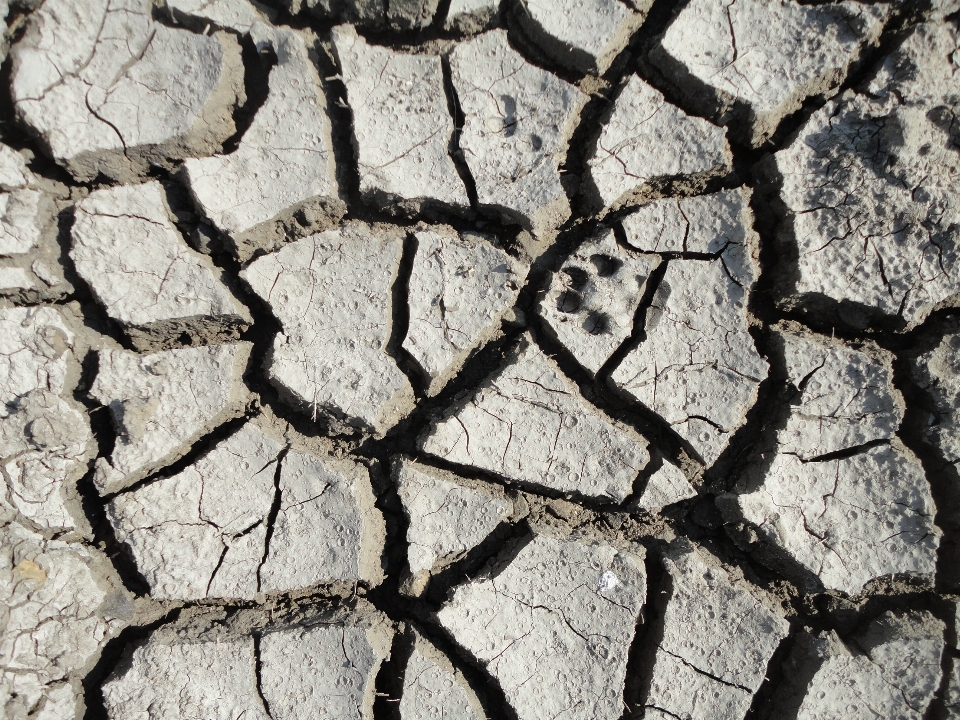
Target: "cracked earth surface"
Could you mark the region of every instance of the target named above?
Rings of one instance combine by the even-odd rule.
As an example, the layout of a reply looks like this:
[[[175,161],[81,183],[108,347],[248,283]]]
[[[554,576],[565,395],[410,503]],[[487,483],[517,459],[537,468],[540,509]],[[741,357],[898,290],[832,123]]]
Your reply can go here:
[[[0,507],[0,716],[12,719],[397,720],[960,720],[960,2],[941,0],[0,0]]]

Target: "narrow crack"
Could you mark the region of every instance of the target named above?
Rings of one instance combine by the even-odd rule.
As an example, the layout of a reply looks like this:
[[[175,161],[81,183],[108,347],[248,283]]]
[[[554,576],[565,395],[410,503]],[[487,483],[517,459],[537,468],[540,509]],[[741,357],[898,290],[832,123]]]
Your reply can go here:
[[[255,666],[254,666],[256,682],[256,691],[267,717],[273,720],[273,716],[271,712],[269,703],[264,694],[263,689],[261,647],[262,637],[262,633],[253,633],[253,639]]]
[[[384,587],[371,590],[367,598],[395,621],[422,620],[425,634],[479,685],[487,688],[482,701],[489,717],[516,718],[498,685],[465,652],[458,655],[450,638],[429,619],[451,588],[469,582],[479,568],[496,557],[503,544],[525,532],[522,523],[501,525],[489,541],[444,573],[438,573],[428,597],[416,600],[400,598],[395,589],[405,561],[404,527],[392,484],[385,479],[378,493],[378,506],[394,527],[387,543],[395,542]],[[338,451],[385,466],[401,451],[416,456],[416,440],[438,412],[450,406],[459,393],[472,390],[492,369],[500,366],[507,351],[524,329],[513,328],[474,356],[438,398],[423,398],[421,375],[402,346],[409,320],[406,299],[413,257],[408,236],[398,278],[392,290],[393,312],[392,354],[417,389],[418,408],[380,441],[353,437],[337,439]],[[557,356],[564,373],[580,385],[591,404],[612,417],[623,420],[654,440],[662,454],[676,460],[686,446],[667,425],[624,402],[606,386],[612,373],[629,352],[645,340],[644,324],[667,266],[665,261],[648,281],[647,289],[633,320],[632,333],[592,379],[574,369],[575,362],[566,351],[538,338],[541,347]],[[89,472],[78,484],[85,512],[94,527],[93,542],[103,546],[127,588],[144,597],[150,589],[125,550],[118,544],[105,517],[104,504],[117,495],[98,497]],[[768,327],[779,320],[798,319],[807,327],[820,327],[818,318],[799,317],[768,302],[773,280],[772,269],[784,259],[761,212],[769,212],[768,199],[757,199],[759,191],[754,193],[754,208],[761,231],[761,278],[751,299],[750,311]],[[734,547],[721,528],[697,524],[692,510],[684,509],[676,514],[664,513],[664,525],[676,534],[707,544],[758,582],[781,581],[779,572],[764,569]],[[124,653],[161,625],[176,621],[180,608],[168,611],[160,621],[129,629],[108,644],[96,665],[83,681],[89,717],[106,717],[100,686]],[[223,152],[235,150],[266,97],[269,73],[277,58],[260,56],[247,38],[242,40],[247,103],[235,113],[236,133],[224,143]],[[543,287],[545,269],[595,227],[597,222],[576,209],[561,231],[557,242],[532,270],[517,305],[532,319],[535,297]],[[912,395],[907,401],[909,414],[901,432],[910,447],[920,454],[937,499],[939,527],[943,522],[946,477],[942,459],[921,436],[917,397]],[[643,28],[631,43],[630,52],[637,57],[618,64],[601,80],[615,88],[643,59],[657,33],[662,31],[679,6],[669,0],[657,0]],[[563,168],[564,175],[582,175],[590,148],[585,139],[596,131],[597,120],[610,104],[601,86],[581,116],[581,122],[567,152]],[[110,457],[115,437],[106,408],[96,406],[82,390],[96,374],[95,352],[84,360],[84,381],[74,396],[88,408],[100,457]],[[449,149],[474,209],[478,206],[476,186],[461,152],[458,137],[465,121],[452,84],[448,60],[442,62],[447,105],[456,128]],[[258,369],[247,381],[260,396],[261,404],[292,425],[300,433],[312,439],[327,432],[285,405]],[[770,387],[761,392],[752,418],[730,443],[733,470],[742,469],[767,411],[777,406],[778,399]],[[130,492],[184,469],[248,418],[244,416],[225,424],[193,445],[182,458],[122,492]],[[840,89],[858,86],[869,74],[876,61],[886,55],[902,30],[910,9],[897,9],[877,49],[868,52]],[[78,290],[57,303],[81,302],[87,323],[128,348],[130,339],[99,308],[82,282],[71,281]],[[429,30],[420,36],[415,33],[393,35],[371,31],[370,37],[391,47],[404,50],[413,42],[447,42],[453,35],[442,28],[451,0],[443,0]],[[937,325],[952,312],[946,309],[908,333],[898,335],[882,330],[873,336],[878,343],[897,352],[899,364],[926,334],[940,332]],[[253,305],[244,299],[257,321],[244,335],[255,341],[255,356],[250,367],[262,368],[277,327],[261,304]],[[825,628],[827,616],[812,605],[826,596],[811,598],[785,583],[781,590],[789,596],[803,622]],[[274,480],[274,496],[266,522],[265,550],[257,571],[258,587],[281,505],[280,477],[285,448],[278,457]],[[892,596],[872,596],[865,602],[871,607],[918,607],[938,596],[899,589]],[[349,129],[349,111],[331,109],[337,139],[337,164],[341,174],[350,174],[355,163],[340,162],[352,152],[342,141]],[[764,151],[775,149],[823,100],[809,99],[802,110],[783,121]],[[734,145],[735,164],[742,177],[751,177],[749,184],[757,191],[761,183],[752,175],[763,153]],[[4,120],[4,141],[23,147],[36,146],[9,117],[12,113],[12,103],[0,112]],[[82,190],[91,186],[72,181],[40,153],[30,166],[42,174]],[[506,487],[511,483],[477,470],[432,460],[428,462],[476,479]],[[282,10],[278,22],[325,33],[333,21],[291,17]],[[386,700],[380,699],[375,714],[379,719],[396,717],[398,695],[390,691]],[[854,455],[887,442],[877,441],[816,458],[811,462],[823,462]],[[268,716],[271,712],[261,690],[260,633],[254,634],[257,690]],[[374,208],[362,208],[352,201],[348,217],[369,220],[386,219]],[[638,628],[630,654],[645,655],[640,646],[656,635],[647,618],[646,635]],[[622,507],[575,498],[585,506],[610,517],[622,511]],[[494,221],[488,225],[505,246],[510,246],[516,231]],[[631,658],[627,689],[637,688],[642,662]],[[763,687],[755,697],[747,719],[761,718]],[[866,334],[841,328],[836,336],[848,342],[862,339]],[[781,655],[771,662],[772,674],[781,680],[771,680],[771,687],[782,681]],[[237,264],[214,252],[216,264],[234,274]],[[476,229],[472,221],[453,219],[450,223],[459,229]],[[396,678],[377,680],[377,689],[396,687]],[[351,190],[342,196],[354,197],[357,185],[354,178],[341,182]],[[5,61],[1,85],[9,88],[10,62]],[[938,573],[938,588],[943,592],[948,574],[942,567]],[[901,385],[911,382],[901,368],[895,382]],[[214,603],[209,606],[224,609],[229,614],[235,606],[228,603]],[[316,595],[303,602],[308,605],[327,601]],[[576,189],[567,189],[571,199],[582,200]],[[63,247],[69,246],[69,226],[61,240]],[[627,704],[637,710],[643,706],[642,698]],[[225,560],[226,547],[209,582]],[[404,663],[399,659],[390,671],[399,672]],[[391,219],[396,224],[411,226],[411,221]],[[714,498],[706,493],[700,500],[711,504]],[[647,564],[654,563],[655,551],[649,551]],[[941,566],[949,559],[942,547]],[[186,603],[183,608],[197,609],[197,603]],[[119,130],[111,125],[122,143],[127,150]],[[553,497],[538,489],[536,496]],[[528,323],[538,329],[538,318]],[[258,526],[254,523],[237,537]],[[524,53],[534,54],[520,42]],[[324,90],[333,95],[327,82]],[[808,375],[799,384],[806,386]],[[621,537],[610,530],[610,537]],[[623,241],[621,228],[617,239]]]
[[[266,521],[266,531],[264,539],[264,549],[262,557],[257,569],[257,591],[262,592],[262,570],[269,556],[271,541],[275,529],[276,521],[280,511],[282,499],[281,482],[282,465],[290,447],[284,447],[276,459],[277,465],[274,478],[274,497]]]

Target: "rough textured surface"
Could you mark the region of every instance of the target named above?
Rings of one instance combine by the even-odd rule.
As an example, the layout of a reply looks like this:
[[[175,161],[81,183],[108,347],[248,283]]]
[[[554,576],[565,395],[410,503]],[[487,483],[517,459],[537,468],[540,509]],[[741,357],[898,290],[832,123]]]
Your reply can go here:
[[[272,627],[253,636],[246,633],[207,633],[199,636],[187,626],[179,632],[163,629],[133,648],[104,686],[104,701],[111,718],[148,717],[160,720],[191,717],[230,720],[237,718],[288,720],[319,717],[372,719],[373,681],[381,662],[389,653],[392,631],[381,615],[369,614],[325,620],[315,627],[300,625]]]
[[[4,292],[12,290],[16,290],[20,291],[34,289],[36,285],[28,273],[26,269],[18,267],[0,267],[0,292]]]
[[[421,635],[415,631],[413,650],[407,662],[404,675],[403,690],[399,705],[400,716],[405,720],[485,720],[485,715],[474,692],[462,676],[442,653],[434,647]]]
[[[844,81],[849,67],[861,57],[866,46],[877,42],[890,8],[849,2],[807,6],[791,0],[694,0],[683,7],[651,54],[651,59],[671,79],[688,107],[726,126],[743,142],[758,145],[768,138],[787,115],[799,109],[806,97],[831,93]]]
[[[652,0],[640,0],[636,3],[617,0],[528,0],[520,6],[517,16],[525,32],[558,63],[573,70],[586,73],[602,74],[629,42],[632,34],[643,22],[646,12],[652,4]]]
[[[284,328],[275,338],[269,366],[269,379],[294,402],[309,409],[315,418],[319,411],[376,434],[383,434],[413,406],[413,394],[410,384],[386,349],[392,328],[392,287],[398,272],[403,239],[398,231],[355,224],[305,238],[254,262],[240,275],[270,307]]]
[[[663,238],[676,235],[674,210],[689,219],[681,228],[685,252],[712,253],[715,259],[671,259],[646,315],[644,340],[623,359],[610,378],[617,390],[638,401],[663,418],[708,466],[720,456],[756,399],[758,385],[767,375],[768,365],[758,352],[749,331],[746,299],[757,275],[756,236],[750,229],[745,199],[737,190],[685,201],[663,201],[641,209],[641,217],[652,217],[656,222],[625,219],[628,242],[648,251],[673,244]],[[644,232],[635,235],[633,228],[643,226]],[[663,234],[656,223],[663,222]]]
[[[351,26],[339,26],[332,31],[332,38],[352,113],[354,146],[360,175],[360,192],[378,206],[394,203],[413,211],[432,201],[461,209],[469,209],[470,203],[465,187],[449,154],[453,123],[448,111],[440,59],[436,56],[406,54],[367,44]]]
[[[252,720],[269,720],[258,691],[253,638],[245,637],[203,642],[147,642],[134,650],[123,673],[110,679],[103,687],[105,705],[111,718],[149,717],[159,720],[193,717],[215,720],[231,720],[242,717]]]
[[[960,207],[952,190],[960,170],[960,158],[954,148],[956,131],[951,124],[957,95],[959,32],[949,24],[919,24],[860,93],[849,90],[814,114],[791,143],[776,154],[776,166],[782,176],[781,199],[786,213],[780,240],[797,265],[784,267],[781,293],[783,306],[835,311],[848,324],[858,328],[887,317],[909,327],[921,322],[935,307],[952,302],[960,287],[957,250]]]
[[[70,254],[78,273],[89,285],[109,315],[127,328],[133,341],[149,347],[151,336],[160,336],[179,330],[205,336],[244,326],[252,320],[248,311],[230,292],[220,279],[220,273],[209,259],[188,247],[170,217],[161,185],[157,182],[94,191],[78,205],[72,232],[73,243]]]
[[[630,507],[652,513],[657,513],[667,506],[696,496],[698,494],[680,468],[672,464],[666,462],[649,477],[642,493],[636,501]]]
[[[165,351],[149,355],[140,355],[122,350],[108,349],[99,352],[99,370],[89,393],[109,409],[118,435],[111,457],[98,459],[94,482],[101,493],[113,493],[130,485],[183,456],[193,443],[227,420],[241,413],[248,396],[241,380],[251,348],[249,342]]]
[[[293,15],[309,12],[325,20],[348,21],[360,24],[383,22],[385,15],[387,0],[347,0],[343,2],[336,0],[282,0],[279,4],[286,9]]]
[[[473,351],[495,337],[501,330],[500,321],[515,303],[529,267],[525,262],[515,259],[493,244],[493,238],[470,232],[459,234],[450,229],[437,228],[415,232],[417,246],[408,286],[409,323],[403,347],[416,361],[427,380],[427,395],[436,395]]]
[[[595,374],[633,331],[635,314],[643,297],[650,274],[659,265],[659,259],[654,256],[633,253],[620,247],[612,230],[608,229],[589,239],[567,258],[558,271],[552,275],[549,288],[540,303],[538,310],[552,333],[586,369]]]
[[[15,45],[0,74],[0,711],[2,719],[447,720],[840,720],[960,720],[960,312],[956,265],[960,176],[960,0],[262,0],[0,0],[0,58]]]
[[[82,701],[78,680],[91,669],[105,643],[125,626],[132,611],[130,599],[107,560],[100,552],[81,544],[45,539],[17,523],[10,523],[0,529],[0,618],[4,627],[0,642],[0,707],[7,718],[26,718],[31,711],[49,712],[48,717],[71,718]]]
[[[500,0],[451,0],[444,23],[445,28],[464,33],[473,33],[486,29],[493,21],[500,7]]]
[[[788,382],[797,392],[784,427],[778,433],[777,440],[780,452],[794,454],[804,461],[878,440],[889,440],[899,427],[904,411],[902,398],[893,386],[892,355],[874,348],[871,354],[854,350],[838,342],[785,330],[774,337],[774,343],[780,346]]]
[[[732,157],[722,130],[703,119],[689,116],[680,109],[668,103],[662,94],[633,74],[617,96],[610,114],[597,138],[595,150],[589,160],[588,192],[595,205],[606,207],[630,204],[640,195],[652,189],[656,183],[679,177],[693,183],[711,176],[727,173],[731,169]]]
[[[34,182],[35,178],[32,172],[28,169],[23,155],[7,145],[0,143],[0,190],[7,192],[26,187]]]
[[[233,30],[242,33],[248,33],[254,24],[274,17],[276,13],[270,8],[250,0],[164,0],[165,5],[174,17],[182,14],[200,20],[206,25]]]
[[[440,3],[439,0],[282,0],[281,4],[287,7],[294,14],[308,10],[321,19],[337,22],[351,22],[373,31],[413,31],[426,29],[432,22]]]
[[[914,377],[919,385],[930,395],[936,410],[935,420],[925,431],[926,439],[937,448],[945,460],[957,466],[960,462],[960,334],[946,334],[934,349],[916,359],[912,369]]]
[[[680,253],[717,255],[732,246],[747,248],[758,240],[752,231],[753,217],[749,207],[750,195],[746,189],[741,188],[695,197],[654,200],[622,218],[621,223],[627,243],[634,248],[643,252],[667,254]],[[739,268],[732,266],[727,269],[735,274]]]
[[[711,558],[681,545],[674,548],[663,560],[667,572],[665,610],[662,621],[662,637],[657,649],[645,705],[655,711],[662,711],[670,717],[683,717],[699,720],[743,718],[767,671],[767,666],[780,641],[787,636],[789,625],[783,617],[773,612],[748,590],[745,581],[733,583],[727,572]]]
[[[381,663],[389,654],[392,633],[382,619],[376,619],[368,625],[333,624],[301,629],[297,628],[265,635],[260,642],[261,680],[263,697],[273,720],[308,720],[320,717],[373,720],[374,682]]]
[[[12,192],[0,194],[0,255],[8,256],[26,253],[35,247],[39,243],[45,227],[51,220],[51,210],[44,194],[38,191],[27,188]],[[49,207],[41,207],[44,203]]]
[[[387,19],[390,27],[400,30],[422,30],[428,28],[431,24],[440,4],[440,0],[387,0]]]
[[[622,551],[605,544],[556,539],[546,534],[538,534],[491,574],[458,588],[450,602],[436,614],[441,625],[496,679],[510,704],[520,717],[537,720],[566,715],[573,719],[612,720],[622,717],[622,697],[630,640],[646,596],[643,550]]]
[[[940,685],[942,673],[941,660],[944,649],[944,623],[928,612],[921,612],[902,614],[887,611],[855,638],[856,642],[878,668],[885,681],[899,691],[908,705],[922,715],[928,707]]]
[[[147,169],[148,164],[216,151],[235,129],[230,112],[245,98],[239,45],[232,36],[220,33],[207,37],[152,22],[150,0],[97,0],[80,6],[69,0],[45,1],[30,18],[23,38],[11,49],[12,65],[11,91],[18,119],[39,136],[46,151],[80,180],[91,180],[101,173],[119,180],[128,180]]]
[[[948,681],[948,685],[945,694],[946,699],[945,716],[946,720],[954,720],[960,716],[960,664],[954,659],[951,666],[951,672]]]
[[[293,30],[256,23],[251,30],[251,37],[260,51],[271,50],[278,59],[269,76],[269,93],[235,151],[231,154],[190,160],[184,163],[185,176],[198,207],[214,225],[230,237],[233,251],[241,260],[246,260],[259,248],[271,249],[283,240],[285,230],[293,231],[293,218],[296,213],[307,227],[320,226],[343,215],[344,209],[339,197],[327,104],[316,68],[309,56],[307,43],[313,39]]]
[[[276,465],[282,444],[266,435],[253,423],[248,423],[182,472],[120,495],[108,505],[108,515],[118,539],[130,548],[139,570],[150,585],[152,596],[158,599],[191,600],[213,597],[252,599],[258,591],[257,570],[263,559],[268,515],[274,500]]]
[[[393,465],[393,477],[409,524],[406,537],[408,545],[407,560],[411,580],[409,584],[411,594],[419,594],[431,574],[461,557],[480,543],[503,522],[513,514],[513,502],[492,487],[472,487],[456,475],[403,459]]]
[[[279,509],[258,576],[259,589],[265,592],[282,592],[338,581],[364,582],[372,587],[383,579],[382,556],[385,532],[382,514],[375,508],[368,470],[355,462],[291,451],[281,461],[279,484]]]
[[[780,709],[786,716],[800,720],[818,720],[836,716],[836,708],[843,708],[843,717],[857,720],[884,717],[918,720],[924,716],[941,681],[941,656],[944,648],[943,623],[926,612],[897,613],[887,612],[872,622],[848,644],[843,644],[834,633],[823,633],[818,636],[802,636],[788,664],[801,670],[789,678]]]
[[[560,180],[559,167],[567,152],[567,145],[586,98],[578,89],[553,75],[530,64],[508,44],[506,31],[494,30],[458,46],[450,56],[451,77],[465,121],[459,144],[476,185],[480,209],[517,223],[536,235],[547,233],[562,223],[570,215],[570,207]]]
[[[488,378],[472,398],[432,425],[420,439],[420,446],[426,452],[455,463],[477,467],[519,482],[569,494],[622,501],[632,490],[634,480],[649,459],[645,442],[633,432],[602,417],[582,399],[576,388],[528,336],[520,342],[506,365]]]
[[[939,532],[933,525],[934,506],[922,467],[911,453],[894,445],[881,445],[851,456],[827,461],[803,463],[796,455],[777,455],[766,462],[762,488],[736,498],[736,505],[742,517],[756,526],[761,535],[778,546],[819,580],[826,588],[856,595],[873,579],[892,574],[927,574],[934,573]]]
[[[14,514],[46,529],[87,530],[88,524],[80,505],[75,483],[86,473],[89,462],[95,454],[89,422],[80,405],[70,398],[80,376],[80,366],[85,350],[82,338],[78,336],[68,317],[53,307],[0,309],[0,468],[5,484],[3,495],[0,499],[0,517]]]
[[[62,252],[58,242],[57,202],[44,191],[25,187],[8,193],[0,193],[0,294],[21,303],[33,303],[59,299],[75,289],[65,278],[61,257]],[[16,178],[11,176],[10,181],[16,182]]]

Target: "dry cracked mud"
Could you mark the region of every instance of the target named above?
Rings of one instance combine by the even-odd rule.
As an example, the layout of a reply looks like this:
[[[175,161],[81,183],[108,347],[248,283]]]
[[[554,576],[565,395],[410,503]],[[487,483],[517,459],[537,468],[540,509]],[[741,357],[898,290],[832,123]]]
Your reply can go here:
[[[960,720],[960,3],[956,0],[0,0],[0,716],[12,720],[833,720]]]

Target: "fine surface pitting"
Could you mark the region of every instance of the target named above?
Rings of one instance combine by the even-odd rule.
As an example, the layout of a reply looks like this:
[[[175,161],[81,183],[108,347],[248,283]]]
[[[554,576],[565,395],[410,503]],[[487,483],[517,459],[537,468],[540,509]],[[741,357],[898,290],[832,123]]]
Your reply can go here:
[[[787,720],[960,719],[960,82],[960,3],[847,0],[2,0],[0,148],[0,716],[14,720],[113,718],[260,720]]]

